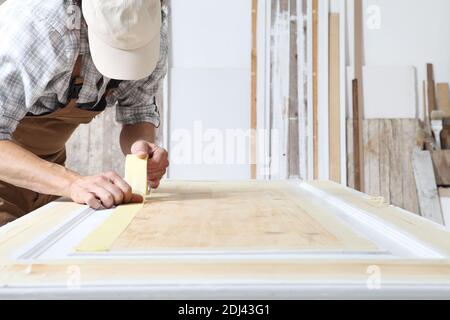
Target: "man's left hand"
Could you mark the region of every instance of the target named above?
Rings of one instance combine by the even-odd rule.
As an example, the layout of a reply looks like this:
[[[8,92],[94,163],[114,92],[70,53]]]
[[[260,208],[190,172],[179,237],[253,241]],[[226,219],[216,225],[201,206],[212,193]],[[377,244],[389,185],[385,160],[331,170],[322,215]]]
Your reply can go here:
[[[136,155],[141,158],[145,158],[148,154],[148,169],[147,174],[149,185],[153,188],[158,188],[160,184],[160,181],[165,174],[169,165],[168,153],[165,149],[158,146],[152,143],[145,141],[141,140],[134,143],[131,149],[132,154]]]

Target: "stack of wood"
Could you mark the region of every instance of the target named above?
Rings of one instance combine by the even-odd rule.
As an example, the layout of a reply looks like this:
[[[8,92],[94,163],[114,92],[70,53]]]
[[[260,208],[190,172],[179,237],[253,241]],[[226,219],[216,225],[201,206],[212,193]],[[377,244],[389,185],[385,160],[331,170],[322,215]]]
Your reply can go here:
[[[450,224],[450,219],[446,218],[446,212],[450,211],[450,207],[446,210],[446,203],[445,198],[450,198],[450,108],[449,87],[449,83],[435,83],[433,65],[428,63],[427,68],[427,80],[424,92],[426,95],[425,103],[424,142],[420,149],[415,151],[413,157],[413,162],[415,179],[419,200],[421,214],[426,217],[440,224]]]
[[[440,224],[450,224],[450,151],[450,115],[449,86],[446,82],[435,84],[432,65],[427,65],[428,80],[424,83],[425,122],[420,121],[410,107],[417,98],[413,94],[416,90],[413,68],[403,68],[392,71],[388,68],[365,67],[364,72],[366,81],[364,91],[367,111],[360,123],[360,130],[362,150],[361,157],[364,164],[362,168],[362,187],[364,192],[370,195],[384,198],[386,202],[423,216]],[[357,188],[356,174],[357,158],[354,133],[354,119],[348,119],[347,128],[348,168],[348,186]],[[385,108],[394,108],[383,98],[400,96],[400,92],[386,92],[386,85],[378,79],[386,79],[388,73],[398,83],[409,83],[407,90],[402,90],[401,97],[412,96],[403,104],[397,101],[397,110],[390,112]],[[391,119],[382,119],[383,115],[391,113]],[[380,88],[384,89],[385,95],[380,95]],[[400,114],[399,110],[409,111]]]

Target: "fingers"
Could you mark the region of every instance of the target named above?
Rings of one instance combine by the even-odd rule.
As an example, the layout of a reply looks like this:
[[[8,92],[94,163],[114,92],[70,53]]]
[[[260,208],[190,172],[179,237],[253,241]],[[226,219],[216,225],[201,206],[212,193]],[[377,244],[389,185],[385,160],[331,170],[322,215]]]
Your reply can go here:
[[[148,178],[150,186],[155,189],[159,187],[160,181],[166,173],[167,169],[169,165],[168,154],[166,150],[161,148],[159,148],[154,151],[152,158],[148,162]]]
[[[149,183],[151,187],[151,188],[156,189],[159,187],[160,183],[160,179],[154,179],[156,180],[151,180]]]
[[[143,201],[142,197],[133,197],[131,187],[119,176],[113,172],[110,172],[95,176],[84,177],[74,182],[71,186],[71,197],[75,202],[87,205],[96,210],[105,208],[108,209],[120,204],[127,203],[132,201],[136,202]]]
[[[105,174],[115,186],[119,188],[122,193],[122,200],[118,203],[115,204],[117,205],[121,203],[128,203],[131,201],[132,197],[132,189],[130,185],[122,178],[117,174],[114,172],[109,172]]]
[[[148,172],[148,180],[153,181],[151,180],[161,179],[166,173],[166,169],[165,169],[155,172],[154,171]]]
[[[152,153],[152,149],[149,143],[145,141],[136,141],[138,142],[134,143],[131,149],[132,154],[136,155],[141,158],[143,159],[149,155],[153,154]]]
[[[90,189],[92,193],[94,193],[96,197],[100,200],[103,207],[107,209],[114,207],[115,203],[114,195],[106,189],[103,187],[99,185],[92,185]]]
[[[87,192],[84,198],[83,202],[91,208],[95,210],[98,210],[102,208],[102,204],[101,204],[100,200],[97,199],[95,195],[89,192]]]
[[[157,171],[157,169],[166,169],[169,165],[168,157],[168,153],[165,149],[159,148],[157,148],[153,153],[152,157],[148,160],[149,169],[154,169],[151,171]]]
[[[144,200],[143,196],[136,194],[132,194],[132,196],[130,202],[131,203],[142,203]]]

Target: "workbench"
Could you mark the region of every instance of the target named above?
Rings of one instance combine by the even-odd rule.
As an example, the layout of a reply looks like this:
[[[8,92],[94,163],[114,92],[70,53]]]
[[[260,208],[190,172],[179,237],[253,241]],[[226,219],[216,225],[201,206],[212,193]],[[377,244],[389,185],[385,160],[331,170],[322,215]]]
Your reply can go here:
[[[107,299],[131,298],[142,299],[311,299],[323,298],[356,299],[408,298],[450,299],[450,231],[442,226],[388,204],[383,201],[330,182],[187,182],[167,181],[148,197],[141,210],[136,212],[108,246],[100,250],[81,245],[88,239],[95,241],[99,230],[120,213],[115,209],[99,211],[61,199],[0,228],[0,299],[40,298]]]

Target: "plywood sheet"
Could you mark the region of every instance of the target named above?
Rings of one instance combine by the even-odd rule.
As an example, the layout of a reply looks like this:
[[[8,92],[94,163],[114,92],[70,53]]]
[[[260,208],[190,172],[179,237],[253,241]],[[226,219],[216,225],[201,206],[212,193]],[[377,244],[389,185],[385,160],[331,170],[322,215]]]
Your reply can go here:
[[[209,183],[167,182],[158,192],[153,195],[126,230],[111,247],[111,251],[141,251],[204,250],[221,251],[225,250],[244,251],[274,250],[339,251],[379,251],[376,246],[355,233],[330,213],[309,200],[307,195],[298,191],[292,184],[286,183]]]

